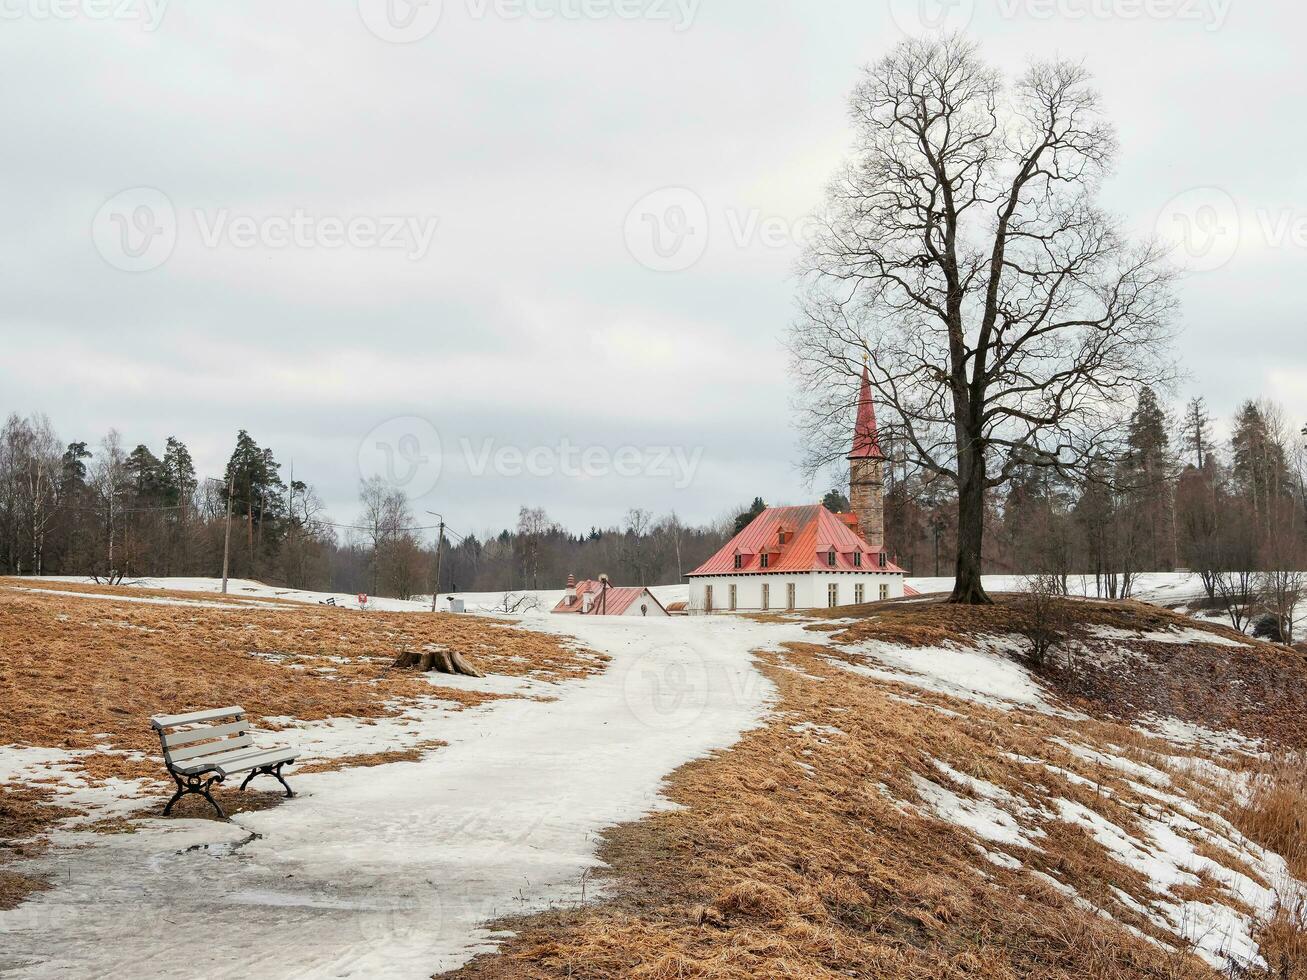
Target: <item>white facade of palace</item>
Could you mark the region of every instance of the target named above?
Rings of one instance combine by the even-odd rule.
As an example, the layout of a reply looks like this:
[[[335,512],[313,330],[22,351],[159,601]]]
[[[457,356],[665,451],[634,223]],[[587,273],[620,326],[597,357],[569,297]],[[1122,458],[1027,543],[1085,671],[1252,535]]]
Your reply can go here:
[[[689,580],[689,609],[690,614],[781,611],[845,606],[903,597],[904,577],[903,573],[829,572],[814,571],[776,574],[734,574],[696,576]]]

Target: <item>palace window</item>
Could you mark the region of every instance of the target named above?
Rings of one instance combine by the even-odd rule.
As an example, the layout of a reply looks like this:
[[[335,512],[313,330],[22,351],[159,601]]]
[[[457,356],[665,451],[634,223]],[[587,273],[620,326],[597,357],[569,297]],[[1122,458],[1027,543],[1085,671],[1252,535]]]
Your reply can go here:
[[[881,601],[889,599],[889,589],[888,585],[883,584],[879,586],[880,597]]]
[[[878,553],[878,567],[883,568],[887,567],[888,562],[886,553],[882,551],[883,552]]]
[[[860,605],[865,602],[865,585],[860,583],[855,585],[855,595],[854,600],[855,604]]]
[[[787,583],[787,609],[791,611],[795,610],[796,606],[796,585],[793,583]]]
[[[835,549],[831,549],[827,555],[827,563],[829,567],[835,567],[837,562]]]
[[[762,586],[762,592],[761,607],[764,612],[770,609],[770,589],[768,584],[764,583]]]
[[[836,583],[830,583],[828,586],[828,607],[833,608],[839,606],[839,585]]]
[[[769,568],[769,563],[770,555],[764,552],[760,557],[760,564],[761,568]]]
[[[737,569],[741,569],[743,566],[743,556],[737,553],[734,557],[734,567]]]
[[[729,586],[729,607],[732,612],[737,611],[737,586],[733,584]]]
[[[862,567],[862,552],[855,552],[853,555],[853,563],[855,567]]]

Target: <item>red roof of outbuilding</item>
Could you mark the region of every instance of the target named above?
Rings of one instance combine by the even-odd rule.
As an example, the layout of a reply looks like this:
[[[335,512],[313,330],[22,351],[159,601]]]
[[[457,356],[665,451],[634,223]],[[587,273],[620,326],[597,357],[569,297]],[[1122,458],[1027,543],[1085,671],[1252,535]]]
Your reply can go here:
[[[575,599],[569,603],[566,595],[551,612],[558,613],[621,616],[637,601],[647,595],[649,600],[663,608],[657,598],[645,587],[608,587],[603,600],[603,610],[601,611],[600,595],[603,590],[600,581],[586,580],[575,584]],[[584,613],[583,596],[588,592],[593,596],[589,613]],[[571,584],[569,575],[569,588]]]
[[[706,562],[689,574],[693,576],[752,573],[774,573],[820,571],[851,571],[904,573],[903,569],[888,561],[884,567],[878,565],[875,550],[839,516],[820,504],[794,507],[768,508]],[[836,565],[829,566],[827,556],[832,546],[836,552]],[[769,551],[768,565],[763,569],[760,555]],[[854,553],[863,554],[862,565],[854,565]],[[779,533],[782,528],[787,531],[786,543],[780,544]],[[741,567],[734,566],[737,553],[742,557]],[[772,546],[779,546],[778,554]]]
[[[848,458],[852,459],[863,458],[883,458],[883,453],[879,445],[877,425],[868,369],[865,363],[861,382],[856,424],[852,449]]]

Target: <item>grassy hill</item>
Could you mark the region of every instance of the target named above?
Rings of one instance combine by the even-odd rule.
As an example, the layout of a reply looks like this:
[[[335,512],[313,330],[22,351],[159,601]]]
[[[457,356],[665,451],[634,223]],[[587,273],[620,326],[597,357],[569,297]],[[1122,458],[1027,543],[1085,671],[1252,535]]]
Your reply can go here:
[[[778,691],[773,717],[730,750],[680,769],[668,792],[683,808],[612,830],[601,854],[612,867],[601,902],[506,924],[519,933],[504,953],[468,965],[465,977],[1101,977],[1307,977],[1301,880],[1307,877],[1306,801],[1301,766],[1303,657],[1140,603],[1076,602],[1062,613],[1060,643],[1041,670],[1028,664],[1031,611],[1025,601],[1004,596],[995,607],[974,609],[910,600],[812,617],[812,640],[760,655],[761,667]]]

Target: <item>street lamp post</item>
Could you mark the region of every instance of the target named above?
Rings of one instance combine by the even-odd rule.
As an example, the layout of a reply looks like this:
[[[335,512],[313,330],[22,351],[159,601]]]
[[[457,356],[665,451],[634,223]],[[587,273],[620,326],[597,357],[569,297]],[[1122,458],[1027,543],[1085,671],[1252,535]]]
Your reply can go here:
[[[433,592],[431,612],[437,612],[437,604],[440,580],[441,558],[445,526],[443,515],[428,511],[429,516],[436,516],[439,520],[439,530],[435,561],[435,575],[433,585]]]

